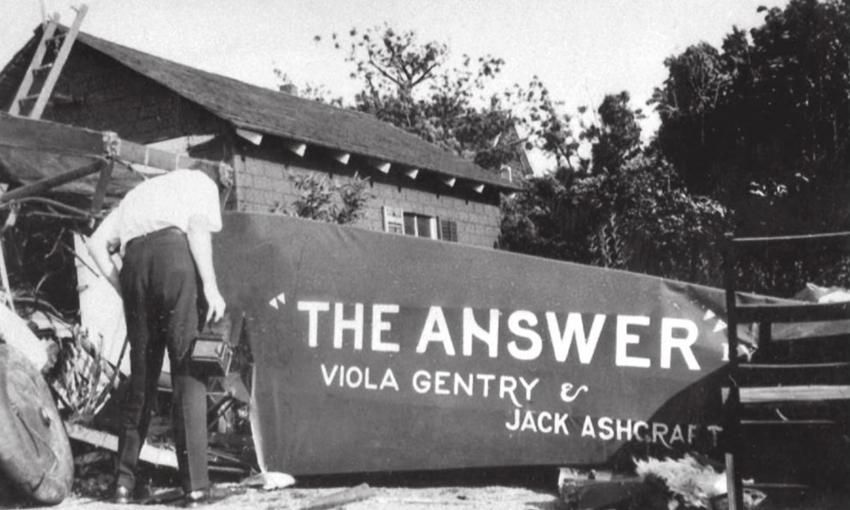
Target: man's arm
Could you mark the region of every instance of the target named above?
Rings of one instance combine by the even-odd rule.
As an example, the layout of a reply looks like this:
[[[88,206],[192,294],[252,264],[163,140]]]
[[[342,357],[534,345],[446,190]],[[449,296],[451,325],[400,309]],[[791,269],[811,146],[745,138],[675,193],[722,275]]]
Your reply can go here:
[[[113,212],[106,217],[88,240],[86,246],[96,265],[101,272],[120,295],[121,293],[118,269],[112,259],[112,255],[117,249],[120,244],[120,240],[117,231],[117,215]]]
[[[207,322],[216,321],[223,317],[226,305],[219,291],[213,264],[211,238],[206,219],[202,216],[192,216],[189,220],[187,235],[190,250],[202,281],[203,291],[208,307],[206,318]]]

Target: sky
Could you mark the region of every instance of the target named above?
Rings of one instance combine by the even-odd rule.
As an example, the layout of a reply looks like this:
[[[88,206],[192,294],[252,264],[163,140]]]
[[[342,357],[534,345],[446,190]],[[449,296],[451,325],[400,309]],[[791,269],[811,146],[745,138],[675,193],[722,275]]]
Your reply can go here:
[[[276,88],[278,81],[273,70],[279,67],[294,83],[322,85],[336,96],[350,97],[357,89],[341,51],[335,50],[326,42],[316,43],[313,36],[322,35],[325,42],[332,33],[346,34],[352,27],[362,29],[386,23],[398,30],[414,30],[423,41],[434,40],[446,43],[454,57],[493,55],[506,60],[499,87],[527,83],[535,75],[540,77],[554,99],[563,101],[565,112],[574,112],[578,106],[597,107],[606,93],[630,92],[633,106],[642,108],[650,114],[643,124],[645,138],[655,131],[658,120],[645,106],[655,86],[660,86],[667,75],[663,60],[702,40],[718,47],[733,25],[746,29],[762,24],[764,14],[755,12],[759,6],[784,6],[788,0],[235,0],[88,0],[89,10],[81,28],[87,33],[162,57],[261,86]],[[0,65],[4,65],[29,38],[44,13],[59,13],[62,23],[71,24],[78,1],[58,0],[0,0]]]

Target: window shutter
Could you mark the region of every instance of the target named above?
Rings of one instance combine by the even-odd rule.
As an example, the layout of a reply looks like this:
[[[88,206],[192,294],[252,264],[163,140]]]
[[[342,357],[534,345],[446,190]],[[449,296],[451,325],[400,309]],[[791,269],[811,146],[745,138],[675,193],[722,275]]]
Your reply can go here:
[[[440,229],[440,239],[445,241],[458,242],[457,226],[457,222],[452,220],[440,219],[439,223]]]
[[[404,234],[404,209],[385,206],[383,206],[383,215],[384,231],[386,232],[400,234]]]

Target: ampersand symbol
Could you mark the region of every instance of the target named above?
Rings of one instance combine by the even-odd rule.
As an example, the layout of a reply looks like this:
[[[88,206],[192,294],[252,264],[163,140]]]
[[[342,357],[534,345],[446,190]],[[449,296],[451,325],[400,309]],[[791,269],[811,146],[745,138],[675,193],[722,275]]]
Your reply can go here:
[[[574,387],[572,383],[567,382],[562,384],[560,398],[565,402],[572,402],[584,391],[589,391],[589,387],[583,384],[576,389],[574,393],[570,394]]]

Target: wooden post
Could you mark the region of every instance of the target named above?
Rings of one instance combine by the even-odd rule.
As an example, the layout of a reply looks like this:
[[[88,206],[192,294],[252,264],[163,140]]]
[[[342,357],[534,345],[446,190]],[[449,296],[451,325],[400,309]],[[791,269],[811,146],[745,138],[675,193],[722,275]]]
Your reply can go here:
[[[2,280],[3,289],[4,289],[6,293],[3,300],[5,305],[9,307],[14,313],[15,311],[12,294],[12,290],[10,286],[7,270],[5,259],[5,254],[3,248],[2,237],[0,237],[0,280]]]
[[[744,510],[741,477],[737,470],[735,454],[740,450],[739,410],[740,398],[738,383],[736,378],[738,362],[737,355],[738,340],[737,333],[737,327],[738,323],[736,309],[737,304],[735,280],[736,280],[737,266],[733,234],[727,233],[725,237],[724,275],[725,296],[727,319],[727,338],[729,361],[729,370],[728,377],[730,386],[728,396],[724,408],[725,412],[724,427],[723,431],[725,456],[728,506],[729,510]]]
[[[115,165],[114,160],[110,159],[108,163],[101,168],[100,174],[92,201],[91,208],[91,212],[96,215],[102,207],[105,197],[110,179]]]

